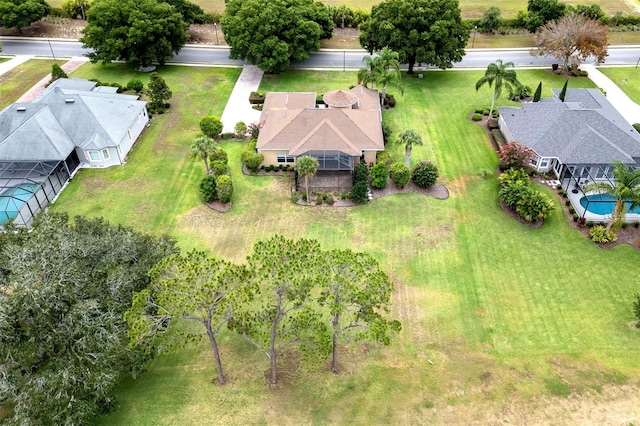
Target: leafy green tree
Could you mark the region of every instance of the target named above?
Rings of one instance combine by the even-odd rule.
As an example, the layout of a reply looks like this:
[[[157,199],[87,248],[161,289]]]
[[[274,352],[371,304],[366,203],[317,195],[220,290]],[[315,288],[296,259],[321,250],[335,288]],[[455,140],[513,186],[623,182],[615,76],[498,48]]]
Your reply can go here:
[[[412,181],[418,186],[422,188],[428,188],[432,186],[436,183],[439,173],[437,165],[430,161],[421,161],[416,165],[412,171]]]
[[[205,24],[206,22],[205,12],[203,10],[200,6],[194,3],[190,2],[186,0],[161,0],[173,6],[177,12],[181,14],[184,20],[188,24]]]
[[[353,332],[353,336],[356,340],[369,339],[389,345],[391,333],[400,331],[401,325],[399,321],[386,319],[381,313],[388,313],[391,302],[391,296],[394,286],[387,276],[380,268],[376,260],[366,253],[357,253],[348,249],[344,250],[333,250],[323,253],[322,291],[319,300],[320,304],[328,308],[331,317],[332,351],[331,372],[338,373],[338,344],[340,337]]]
[[[238,121],[235,126],[234,129],[236,136],[236,138],[245,140],[243,139],[246,137],[247,129],[247,125],[242,121]]]
[[[223,125],[221,121],[218,117],[212,116],[205,116],[199,121],[199,126],[204,135],[208,137],[213,139],[219,136],[223,129]]]
[[[0,278],[0,401],[10,400],[14,407],[10,422],[16,424],[89,424],[99,414],[109,411],[114,405],[114,388],[123,377],[140,371],[149,355],[128,345],[127,326],[123,319],[124,312],[130,307],[132,294],[145,288],[149,283],[148,272],[159,260],[177,251],[173,240],[144,235],[122,226],[113,226],[101,219],[87,219],[77,216],[71,224],[66,215],[41,213],[34,223],[32,232],[7,236],[1,249],[2,269]]]
[[[216,177],[216,191],[218,200],[222,203],[226,203],[230,202],[233,194],[233,185],[231,177],[227,175],[221,175]]]
[[[164,108],[166,101],[172,97],[172,92],[169,88],[164,79],[156,72],[152,72],[150,75],[150,80],[148,84],[148,88],[147,92],[151,102],[150,103],[152,108]]]
[[[397,162],[390,165],[389,173],[392,181],[397,187],[402,188],[410,181],[411,175],[411,171],[409,167],[402,163]]]
[[[305,181],[306,198],[307,202],[310,202],[309,183],[309,179],[316,175],[319,165],[318,161],[316,158],[309,156],[301,156],[296,159],[296,169],[299,175],[303,176]]]
[[[405,146],[405,165],[408,167],[410,164],[410,159],[413,146],[418,145],[423,145],[423,141],[421,135],[414,130],[412,128],[401,133],[396,143]]]
[[[464,48],[469,37],[469,29],[461,18],[459,5],[457,0],[384,0],[372,8],[371,18],[361,25],[360,43],[370,54],[381,49],[385,46],[398,53],[400,62],[409,65],[408,73],[412,73],[415,63],[423,63],[436,66],[443,69],[452,67],[453,63],[461,61],[464,54]]]
[[[134,68],[147,67],[156,61],[162,65],[180,51],[188,39],[187,24],[180,13],[170,4],[153,0],[97,0],[91,7],[87,14],[88,24],[82,31],[83,35],[80,39],[84,47],[92,49],[88,56],[92,62],[108,63],[115,60],[122,60]]]
[[[318,308],[312,299],[312,292],[319,279],[322,255],[318,242],[314,240],[290,240],[277,235],[269,239],[257,242],[247,260],[247,265],[250,276],[256,280],[259,290],[254,303],[245,305],[242,312],[237,312],[229,324],[231,328],[244,336],[247,340],[265,353],[270,361],[269,385],[273,387],[277,384],[277,358],[291,345],[297,344],[305,355],[322,357],[328,354],[330,349],[330,340],[327,326]]]
[[[157,340],[173,334],[167,332],[172,328],[173,320],[178,319],[197,322],[202,325],[213,352],[216,365],[218,383],[223,386],[226,382],[219,351],[217,337],[221,329],[232,318],[236,304],[249,302],[255,290],[248,283],[246,269],[226,261],[213,258],[202,252],[193,251],[185,255],[175,254],[162,260],[150,272],[151,286],[133,295],[132,308],[124,315],[130,329],[130,334],[133,344],[154,345]],[[202,337],[202,334],[180,334],[182,342]]]
[[[85,0],[63,0],[60,7],[64,15],[69,18],[74,19],[79,16],[84,20],[86,19],[86,12],[90,5],[89,1]]]
[[[606,229],[607,232],[617,229],[622,226],[625,220],[627,208],[633,208],[640,205],[640,169],[630,170],[629,167],[618,161],[614,163],[613,181],[611,183],[606,181],[595,181],[584,186],[583,191],[586,193],[593,191],[602,194],[606,194],[615,198],[615,203],[611,218]]]
[[[493,32],[497,30],[503,23],[501,15],[501,11],[499,7],[495,6],[491,6],[483,12],[483,16],[478,25],[482,31],[489,32]]]
[[[525,26],[529,31],[533,33],[541,26],[552,20],[556,20],[564,16],[567,10],[567,6],[563,3],[561,3],[557,0],[528,0],[527,7],[527,12]]]
[[[495,63],[491,63],[487,68],[483,77],[477,81],[475,86],[477,92],[483,85],[488,84],[490,88],[493,84],[494,89],[489,116],[492,116],[496,100],[501,94],[503,87],[506,87],[511,94],[514,91],[520,83],[517,79],[517,75],[512,62],[503,63],[501,59],[498,59]]]
[[[211,152],[216,149],[215,141],[211,138],[207,136],[200,136],[195,138],[192,142],[191,147],[191,156],[194,158],[200,158],[204,160],[205,167],[207,175],[211,174],[210,173],[210,169],[208,159]]]
[[[287,69],[291,61],[301,62],[309,58],[309,53],[320,49],[320,39],[332,37],[333,23],[328,8],[321,3],[310,0],[274,0],[266,2],[259,0],[230,0],[227,5],[224,13],[220,19],[221,28],[231,49],[229,58],[246,60],[269,73],[278,73]]]
[[[129,80],[126,87],[127,90],[132,90],[136,92],[136,93],[140,93],[142,92],[144,88],[144,84],[143,83],[140,79],[135,78],[130,80]]]
[[[68,76],[64,70],[56,63],[52,64],[51,78],[48,84],[50,84],[56,80],[62,78],[68,78]]]
[[[7,28],[16,27],[21,34],[21,28],[27,27],[50,13],[50,7],[45,0],[4,0],[0,2],[0,26]]]
[[[534,92],[533,102],[539,102],[541,98],[542,90],[542,82],[539,82],[539,84],[536,89],[535,94]]]

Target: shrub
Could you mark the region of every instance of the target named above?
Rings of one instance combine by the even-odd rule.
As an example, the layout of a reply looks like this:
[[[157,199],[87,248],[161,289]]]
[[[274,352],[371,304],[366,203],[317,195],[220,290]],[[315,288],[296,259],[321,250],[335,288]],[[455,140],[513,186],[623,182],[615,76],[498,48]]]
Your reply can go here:
[[[483,116],[483,115],[478,113],[474,113],[472,117],[473,122],[474,121],[478,121],[482,120]]]
[[[68,78],[68,76],[64,70],[56,63],[55,62],[52,66],[51,77],[50,83],[58,79],[63,78]]]
[[[223,163],[224,165],[228,164],[228,156],[226,152],[221,148],[217,146],[216,146],[208,153],[208,157],[210,162],[214,162],[218,161]]]
[[[579,217],[577,221],[577,222],[580,227],[584,227],[586,224],[586,219],[583,217]]]
[[[534,222],[537,220],[546,218],[553,209],[553,205],[550,199],[544,194],[529,187],[527,187],[527,191],[522,192],[523,197],[519,201],[516,210],[524,219],[530,222]]]
[[[483,114],[484,112],[484,108],[476,108],[475,111],[475,113],[479,114]]]
[[[621,226],[623,228],[621,229],[626,229],[628,227],[628,223],[627,222],[623,222]]]
[[[384,151],[379,151],[376,156],[376,163],[380,163],[384,164],[388,167],[390,164],[394,162],[393,159],[386,150]]]
[[[366,181],[359,181],[354,185],[349,194],[349,198],[351,198],[354,202],[359,204],[368,201],[368,186]]]
[[[385,188],[387,184],[388,172],[386,165],[383,163],[378,163],[373,166],[370,172],[371,176],[371,186],[377,189],[381,189]]]
[[[364,182],[366,185],[368,182],[369,171],[367,166],[364,162],[360,162],[355,166],[353,180],[354,186],[360,182]]]
[[[234,127],[236,137],[240,139],[244,139],[246,135],[247,131],[247,127],[245,123],[241,121],[240,121],[236,123],[235,128]]]
[[[579,216],[577,213],[573,213],[573,220],[574,222],[578,222]]]
[[[500,168],[504,170],[510,168],[522,168],[528,165],[535,156],[535,153],[530,149],[525,147],[514,141],[512,141],[501,147],[498,153],[498,156],[500,160]]]
[[[430,161],[420,161],[414,168],[412,172],[411,178],[414,183],[420,187],[424,188],[428,188],[435,184],[439,174],[437,165]]]
[[[211,202],[217,199],[216,185],[216,181],[214,176],[208,175],[201,180],[200,185],[200,192],[202,199],[206,202]]]
[[[491,132],[492,135],[496,144],[499,149],[506,145],[506,140],[504,136],[500,130],[498,129],[492,129]]]
[[[602,243],[615,242],[617,239],[617,235],[612,231],[607,232],[605,227],[601,225],[596,225],[591,228],[589,232],[592,240],[597,243]]]
[[[391,129],[385,121],[383,121],[381,126],[382,128],[383,137],[384,145],[386,145],[387,144],[392,133],[392,131]]]
[[[265,99],[265,95],[263,93],[257,92],[251,92],[249,96],[249,100],[250,104],[263,104]]]
[[[571,212],[571,214],[575,213],[575,208],[571,205],[569,205],[568,210],[570,214]]]
[[[499,192],[499,196],[500,200],[504,202],[506,206],[516,211],[519,201],[526,196],[525,192],[528,191],[529,184],[521,181],[514,181],[506,184],[502,186]]]
[[[518,84],[510,94],[509,97],[510,100],[515,101],[521,100],[527,97],[530,97],[532,89],[528,86],[520,84]]]
[[[243,152],[242,157],[243,164],[253,173],[257,173],[260,166],[264,160],[264,156],[262,154],[255,152]]]
[[[143,82],[139,79],[130,79],[126,86],[127,90],[131,90],[137,92],[135,93],[140,93],[143,91],[144,87]]]
[[[221,175],[216,178],[216,190],[219,201],[223,203],[228,203],[231,199],[233,192],[233,186],[232,181],[230,177],[226,175]]]
[[[411,171],[409,167],[402,163],[398,162],[391,164],[389,171],[390,176],[392,181],[397,187],[402,188],[410,181],[411,177]]]
[[[519,169],[511,168],[502,173],[498,177],[498,181],[501,187],[505,186],[514,182],[522,182],[529,186],[530,182],[529,176],[524,169],[520,168]]]
[[[211,138],[215,138],[219,136],[222,131],[223,127],[222,123],[218,117],[212,116],[205,116],[200,120],[199,125],[202,133]]]
[[[222,175],[227,174],[228,168],[226,163],[222,161],[218,160],[214,161],[212,161],[209,165],[210,169],[210,173],[215,177]]]
[[[640,222],[634,222],[633,225],[635,228],[639,228],[640,226]]]
[[[565,204],[566,206],[570,206],[571,204],[571,202],[568,198],[566,201],[565,199]]]
[[[228,140],[232,139],[235,135],[235,133],[229,132],[225,132],[220,135],[222,140]]]
[[[257,140],[258,136],[259,136],[260,128],[259,124],[254,122],[255,123],[251,123],[248,127],[248,132],[250,135],[252,139]]]

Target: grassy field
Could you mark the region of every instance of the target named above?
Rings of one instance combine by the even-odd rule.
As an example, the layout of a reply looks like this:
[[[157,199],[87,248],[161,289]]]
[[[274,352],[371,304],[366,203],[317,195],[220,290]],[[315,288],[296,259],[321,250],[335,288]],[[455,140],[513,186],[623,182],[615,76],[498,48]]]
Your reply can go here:
[[[26,62],[0,76],[0,110],[17,101],[24,93],[25,89],[34,85],[51,72],[51,67],[55,62],[51,60],[37,60],[33,59]],[[58,61],[57,64],[62,64],[63,62]]]
[[[576,415],[587,413],[590,420],[606,422],[606,415],[626,409],[626,421],[640,420],[638,349],[640,334],[632,327],[631,296],[640,289],[630,275],[640,260],[640,253],[629,247],[600,250],[571,227],[557,210],[542,228],[532,231],[500,212],[497,201],[495,170],[497,159],[482,128],[467,119],[472,108],[490,104],[490,89],[472,90],[482,72],[468,71],[426,72],[423,80],[407,77],[396,108],[383,113],[395,134],[412,127],[423,135],[425,145],[414,148],[412,162],[430,158],[441,166],[441,181],[450,189],[450,198],[444,201],[414,194],[395,195],[353,208],[315,208],[292,205],[289,198],[290,184],[285,178],[243,176],[238,162],[243,143],[225,142],[235,189],[232,209],[224,215],[199,204],[196,187],[205,167],[186,155],[199,118],[206,113],[220,114],[238,70],[171,68],[161,70],[174,93],[171,112],[154,120],[122,168],[80,172],[52,209],[96,216],[156,233],[174,234],[183,248],[199,247],[230,260],[242,261],[255,241],[274,234],[318,239],[324,248],[347,247],[372,253],[397,284],[392,314],[403,322],[403,330],[388,348],[355,345],[343,347],[342,373],[334,377],[323,365],[300,367],[294,354],[282,360],[282,385],[272,392],[266,386],[267,359],[234,334],[222,333],[222,355],[230,381],[223,389],[214,385],[214,363],[204,342],[159,357],[150,364],[148,373],[120,386],[119,410],[99,420],[102,425],[190,424],[411,423],[580,423]],[[260,90],[300,90],[321,92],[355,84],[355,74],[338,72],[290,72],[277,76],[265,76]],[[122,66],[85,65],[73,75],[125,82],[131,77]],[[565,80],[542,70],[517,71],[521,81],[533,87],[542,80],[546,97]],[[589,79],[571,79],[571,87],[593,87]],[[401,147],[389,145],[390,154],[402,158]],[[615,405],[600,407],[603,401],[613,399]]]
[[[640,103],[640,86],[638,83],[640,80],[640,68],[630,67],[622,67],[618,68],[600,68],[600,70],[619,86],[629,97],[637,103]]]

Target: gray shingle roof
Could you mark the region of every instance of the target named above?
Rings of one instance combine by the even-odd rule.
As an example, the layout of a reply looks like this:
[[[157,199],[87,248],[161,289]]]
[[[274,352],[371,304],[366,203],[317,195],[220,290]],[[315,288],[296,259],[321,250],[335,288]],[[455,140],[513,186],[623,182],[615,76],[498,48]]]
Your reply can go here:
[[[597,89],[568,89],[564,104],[555,97],[555,102],[525,103],[522,108],[512,107],[499,107],[500,114],[515,140],[532,149],[541,157],[556,157],[564,164],[610,164],[616,160],[626,164],[634,164],[640,157],[640,134],[631,127]]]

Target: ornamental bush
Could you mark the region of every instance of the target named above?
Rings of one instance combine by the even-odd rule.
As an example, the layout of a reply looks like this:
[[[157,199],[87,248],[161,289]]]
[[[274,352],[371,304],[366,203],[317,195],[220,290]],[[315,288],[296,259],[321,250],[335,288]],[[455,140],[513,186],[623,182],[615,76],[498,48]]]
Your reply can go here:
[[[388,175],[388,171],[384,163],[378,163],[372,167],[370,172],[371,176],[371,187],[378,189],[382,189],[386,187]]]
[[[611,231],[607,232],[605,227],[601,225],[597,225],[592,227],[589,231],[592,241],[598,243],[602,243],[615,242],[617,239],[617,235]]]
[[[216,160],[209,163],[210,171],[211,175],[215,177],[227,174],[228,169],[227,164],[222,161]]]
[[[483,115],[478,113],[474,113],[472,117],[472,120],[475,121],[481,121],[483,117]]]
[[[363,183],[368,184],[369,171],[367,166],[364,162],[360,162],[355,166],[353,179],[354,187],[357,183],[361,182],[365,182]]]
[[[389,171],[390,176],[392,181],[397,187],[402,188],[410,181],[411,177],[411,171],[409,167],[402,163],[398,162],[391,164]]]
[[[215,177],[211,175],[207,175],[201,180],[200,185],[200,192],[202,199],[206,202],[210,202],[215,201],[217,197],[216,190],[216,184]]]
[[[414,183],[420,187],[424,188],[428,188],[432,186],[436,181],[439,175],[438,168],[433,162],[429,161],[420,161],[414,168],[412,172],[411,178]]]
[[[251,172],[256,173],[258,172],[260,165],[264,162],[264,157],[262,154],[255,152],[249,152],[245,151],[242,155],[242,159],[243,163]]]
[[[359,204],[368,201],[368,186],[366,181],[360,181],[355,184],[350,192],[349,196],[354,202]]]
[[[500,169],[505,170],[511,168],[524,168],[534,159],[535,153],[530,149],[525,147],[514,141],[513,140],[500,148],[498,156],[500,160]]]
[[[205,116],[200,120],[199,125],[202,133],[211,138],[216,138],[222,133],[223,125],[219,118],[214,116]]]
[[[239,139],[244,139],[246,135],[247,131],[247,127],[245,123],[242,121],[238,121],[240,122],[237,122],[234,129],[235,131],[235,136]]]
[[[227,203],[230,201],[233,194],[233,186],[231,178],[227,175],[222,175],[215,178],[216,189],[218,200],[223,203]]]
[[[213,150],[212,150],[208,153],[208,157],[210,162],[214,162],[218,161],[223,163],[224,165],[228,164],[228,156],[226,152],[221,148],[217,146],[215,146]]]

